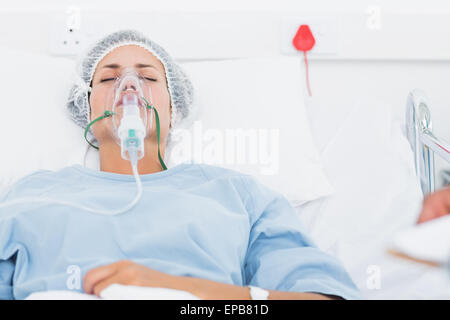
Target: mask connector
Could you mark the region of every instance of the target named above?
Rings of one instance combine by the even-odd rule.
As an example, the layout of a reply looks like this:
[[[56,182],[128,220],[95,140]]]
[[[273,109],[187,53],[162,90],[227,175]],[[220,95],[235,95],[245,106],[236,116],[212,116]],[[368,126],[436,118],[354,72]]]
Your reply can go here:
[[[122,97],[123,109],[123,115],[118,130],[119,140],[120,138],[121,154],[122,158],[126,160],[131,160],[131,151],[138,161],[140,159],[144,156],[144,138],[146,133],[144,124],[141,119],[140,114],[139,100],[138,96],[133,93],[127,93]]]

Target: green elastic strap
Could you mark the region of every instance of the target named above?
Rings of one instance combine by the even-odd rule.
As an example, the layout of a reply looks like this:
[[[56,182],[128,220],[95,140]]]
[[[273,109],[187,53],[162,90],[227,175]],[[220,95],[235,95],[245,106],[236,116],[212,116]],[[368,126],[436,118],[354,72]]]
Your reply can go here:
[[[106,110],[103,115],[95,119],[87,125],[87,126],[84,133],[85,140],[87,141],[89,145],[98,150],[99,148],[91,143],[87,138],[87,134],[91,126],[96,122],[102,119],[112,116],[112,115],[116,113],[114,113],[108,110]]]
[[[160,127],[159,116],[157,110],[151,105],[148,102],[145,98],[143,98],[146,103],[149,110],[154,110],[155,114],[156,125],[157,131],[158,153],[158,157],[163,170],[167,170],[167,168],[161,156],[160,151]],[[111,116],[117,113],[115,113],[108,110],[106,110],[103,115],[95,119],[87,125],[87,126],[84,133],[85,140],[89,143],[89,145],[98,150],[99,148],[91,143],[87,138],[87,134],[89,130],[90,127],[96,122],[100,120]]]
[[[157,132],[158,153],[158,157],[163,170],[167,170],[167,168],[161,156],[160,151],[160,125],[159,116],[157,111],[156,108],[149,104],[147,100],[144,98],[143,98],[147,105],[147,107],[150,111],[153,109],[155,113],[156,126]]]

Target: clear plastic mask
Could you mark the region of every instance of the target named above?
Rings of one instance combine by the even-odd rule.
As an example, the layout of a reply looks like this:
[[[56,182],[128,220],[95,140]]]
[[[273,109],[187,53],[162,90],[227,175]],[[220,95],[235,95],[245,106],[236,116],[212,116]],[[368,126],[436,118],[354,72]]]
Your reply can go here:
[[[131,115],[138,115],[142,122],[145,129],[144,138],[148,137],[151,133],[153,122],[153,113],[147,107],[147,103],[144,98],[151,104],[152,102],[151,90],[150,86],[142,76],[137,71],[132,68],[124,69],[124,70],[119,78],[117,78],[114,84],[114,88],[112,93],[113,99],[111,110],[114,114],[112,119],[116,142],[120,145],[119,129],[124,118]]]
[[[102,113],[110,111],[113,115],[102,120],[102,125],[94,130],[105,130],[105,133],[98,132],[99,135],[109,134],[114,141],[121,147],[123,158],[129,160],[128,155],[124,154],[124,128],[130,128],[130,126],[136,129],[136,141],[143,145],[139,147],[138,159],[144,157],[143,140],[147,138],[152,134],[154,113],[153,108],[147,108],[152,105],[152,96],[150,82],[134,68],[125,68],[119,73],[120,77],[110,77],[106,76],[95,87],[97,99],[102,99],[104,106]],[[101,114],[96,113],[92,118],[94,119]]]

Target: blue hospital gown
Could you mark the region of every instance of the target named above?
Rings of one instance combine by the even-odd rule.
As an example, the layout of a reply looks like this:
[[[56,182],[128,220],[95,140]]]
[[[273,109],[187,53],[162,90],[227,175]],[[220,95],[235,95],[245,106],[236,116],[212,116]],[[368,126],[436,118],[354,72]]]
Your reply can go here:
[[[33,292],[51,290],[74,290],[83,293],[82,278],[86,272],[95,267],[127,259],[168,274],[195,277],[236,285],[253,285],[272,290],[322,293],[340,296],[347,299],[359,298],[359,292],[346,271],[336,259],[320,251],[306,235],[295,210],[284,197],[259,183],[250,176],[216,166],[182,163],[166,171],[142,175],[143,197],[132,210],[116,216],[100,215],[57,204],[22,204],[0,209],[0,299],[23,299]],[[79,165],[73,165],[57,171],[41,170],[22,178],[0,197],[1,202],[27,196],[59,199],[101,209],[114,209],[126,206],[137,195],[134,176],[93,170]],[[77,275],[72,272],[74,267],[78,269],[80,286],[67,284]]]

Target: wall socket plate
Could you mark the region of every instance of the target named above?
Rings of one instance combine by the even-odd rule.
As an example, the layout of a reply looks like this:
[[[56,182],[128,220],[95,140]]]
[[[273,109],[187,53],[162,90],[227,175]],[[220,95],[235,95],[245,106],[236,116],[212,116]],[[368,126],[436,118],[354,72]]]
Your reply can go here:
[[[312,50],[307,53],[313,56],[338,56],[339,52],[339,19],[335,16],[323,16],[319,17],[299,16],[285,16],[281,18],[280,25],[280,48],[282,53],[288,55],[293,55],[299,53],[292,44],[292,40],[301,24],[308,24],[316,41],[315,45]]]
[[[70,27],[67,23],[67,19],[63,16],[58,16],[53,18],[53,19],[49,36],[49,52],[51,55],[62,56],[75,56],[84,50],[92,39],[94,35],[93,33],[88,31],[86,27],[82,25],[78,28]]]

